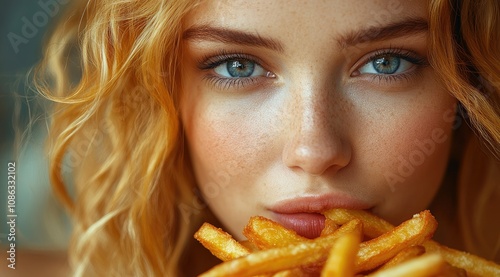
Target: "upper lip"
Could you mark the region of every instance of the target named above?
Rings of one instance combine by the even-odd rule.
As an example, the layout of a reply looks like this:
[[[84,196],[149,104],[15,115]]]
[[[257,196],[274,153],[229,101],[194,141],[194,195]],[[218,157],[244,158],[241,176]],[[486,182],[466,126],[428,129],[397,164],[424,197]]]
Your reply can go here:
[[[366,210],[371,208],[371,205],[363,201],[341,194],[324,194],[320,195],[316,195],[304,196],[286,199],[278,202],[269,208],[272,212],[283,214],[306,213],[320,213],[334,208],[357,209],[361,209]]]

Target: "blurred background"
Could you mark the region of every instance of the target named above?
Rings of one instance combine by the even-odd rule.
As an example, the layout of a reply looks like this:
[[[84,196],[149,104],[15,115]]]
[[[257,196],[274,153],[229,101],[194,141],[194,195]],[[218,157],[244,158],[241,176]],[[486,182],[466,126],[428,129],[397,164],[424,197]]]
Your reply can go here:
[[[71,229],[71,223],[63,208],[53,196],[48,179],[48,162],[44,150],[44,143],[48,121],[40,98],[30,86],[29,71],[41,58],[42,44],[46,37],[46,33],[63,10],[68,0],[0,0],[1,5],[0,14],[0,181],[0,255],[2,262],[0,266],[0,276],[65,276],[65,253]],[[16,269],[12,270],[7,267],[8,243],[7,238],[9,231],[7,212],[7,166],[9,162],[16,162],[16,202],[15,206],[16,220]]]

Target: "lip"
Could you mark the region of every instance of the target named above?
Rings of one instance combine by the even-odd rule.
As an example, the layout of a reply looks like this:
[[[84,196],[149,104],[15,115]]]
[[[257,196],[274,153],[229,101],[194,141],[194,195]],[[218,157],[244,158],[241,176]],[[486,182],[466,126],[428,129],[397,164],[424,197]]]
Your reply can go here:
[[[307,238],[314,238],[319,237],[324,226],[325,218],[322,214],[322,212],[335,208],[358,209],[366,210],[371,208],[371,205],[362,201],[346,196],[338,194],[324,194],[326,195],[300,197],[282,200],[268,209],[272,212],[272,219],[287,228],[294,230],[298,234]]]

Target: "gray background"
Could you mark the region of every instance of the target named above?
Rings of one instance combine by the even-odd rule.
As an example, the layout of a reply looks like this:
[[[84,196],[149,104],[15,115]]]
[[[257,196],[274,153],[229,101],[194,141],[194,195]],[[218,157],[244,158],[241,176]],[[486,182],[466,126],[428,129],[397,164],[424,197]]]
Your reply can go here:
[[[0,257],[3,257],[6,240],[7,226],[6,208],[7,196],[7,162],[16,161],[16,209],[17,219],[16,246],[18,251],[25,249],[47,250],[54,249],[64,249],[67,243],[69,231],[69,222],[60,204],[54,199],[48,182],[47,171],[47,161],[44,151],[44,142],[46,131],[46,116],[38,103],[40,98],[27,84],[29,80],[27,74],[31,67],[39,61],[42,51],[41,45],[46,36],[46,31],[52,27],[51,23],[60,15],[65,5],[53,0],[1,0],[0,21],[0,197],[0,240],[1,248]],[[38,19],[38,23],[45,18],[49,19],[46,24],[33,24],[37,31],[36,35],[30,38],[23,36],[22,29],[25,24],[23,18],[33,23]],[[25,38],[28,42],[19,45],[17,54],[8,36],[10,32]],[[52,2],[58,5],[59,11],[51,15],[39,2],[47,3]],[[34,121],[34,125],[30,132],[25,132],[28,121]],[[22,142],[22,148],[16,148],[16,143]]]

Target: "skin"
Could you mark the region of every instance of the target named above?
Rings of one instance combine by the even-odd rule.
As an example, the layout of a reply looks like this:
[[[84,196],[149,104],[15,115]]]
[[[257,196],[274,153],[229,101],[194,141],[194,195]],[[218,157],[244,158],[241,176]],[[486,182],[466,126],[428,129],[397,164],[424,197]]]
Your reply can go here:
[[[395,224],[428,207],[441,183],[448,159],[452,124],[448,114],[455,108],[456,100],[443,90],[432,68],[424,63],[418,65],[403,60],[405,70],[392,76],[370,73],[369,58],[388,49],[406,53],[425,61],[427,57],[426,31],[400,33],[396,36],[372,41],[370,35],[354,46],[338,43],[350,33],[373,26],[381,27],[410,18],[427,19],[426,1],[351,1],[333,0],[324,1],[206,1],[189,14],[185,22],[186,29],[202,25],[218,26],[261,36],[279,43],[282,51],[268,48],[212,39],[185,36],[183,43],[183,92],[181,98],[181,116],[198,185],[210,209],[235,237],[243,239],[241,233],[250,216],[259,215],[274,218],[273,208],[281,203],[299,198],[328,196],[339,197],[338,206],[351,206],[370,210]],[[200,68],[199,64],[220,55],[222,49],[226,55],[237,53],[256,59],[261,66],[256,77],[249,81],[220,80],[225,64],[215,69]],[[429,147],[425,153],[418,145],[424,141]],[[322,209],[311,203],[312,209]]]

